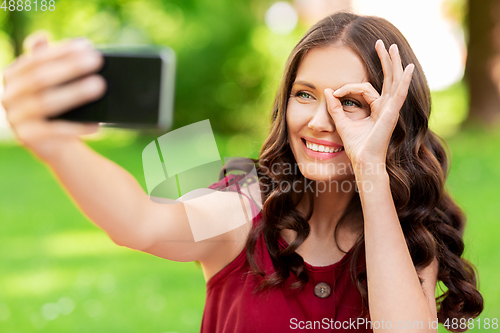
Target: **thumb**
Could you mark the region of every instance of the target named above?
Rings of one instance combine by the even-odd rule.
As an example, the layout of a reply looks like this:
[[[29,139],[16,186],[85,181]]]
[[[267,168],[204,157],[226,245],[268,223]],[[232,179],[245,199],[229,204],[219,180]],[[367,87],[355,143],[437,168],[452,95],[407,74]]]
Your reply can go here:
[[[45,30],[39,30],[35,32],[26,37],[23,43],[23,47],[26,53],[35,53],[40,51],[48,46],[48,43],[51,38],[51,33]]]
[[[336,125],[337,126],[342,123],[346,122],[351,121],[345,114],[340,100],[333,95],[334,91],[332,89],[328,88],[323,91],[325,92],[324,93],[326,98],[328,113],[329,112],[332,118]]]

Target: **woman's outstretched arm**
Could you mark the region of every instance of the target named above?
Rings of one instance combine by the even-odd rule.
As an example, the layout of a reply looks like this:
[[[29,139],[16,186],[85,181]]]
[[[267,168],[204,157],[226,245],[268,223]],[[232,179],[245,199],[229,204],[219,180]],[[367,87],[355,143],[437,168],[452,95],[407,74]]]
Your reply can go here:
[[[227,259],[223,254],[232,253],[227,247],[235,244],[230,242],[238,239],[242,228],[204,240],[195,242],[183,203],[164,205],[153,202],[129,173],[119,166],[96,153],[80,140],[79,136],[96,132],[99,127],[95,124],[84,124],[58,120],[50,121],[47,118],[99,98],[105,91],[105,81],[95,73],[103,63],[102,56],[83,40],[62,43],[50,47],[45,36],[31,36],[31,52],[23,55],[4,71],[4,92],[2,100],[8,119],[18,140],[49,167],[81,210],[117,244],[144,251],[172,260],[210,262],[211,267],[222,266]]]
[[[49,154],[44,157],[44,161],[74,202],[87,217],[107,233],[112,240],[117,244],[140,250],[147,248],[154,239],[148,232],[155,232],[154,228],[145,218],[145,212],[153,203],[131,174],[118,165],[96,153],[76,137],[60,144]]]
[[[245,240],[249,225],[244,226],[205,240],[195,241],[190,223],[183,203],[171,204],[161,204],[151,201],[134,177],[121,167],[93,151],[79,139],[67,141],[45,157],[45,161],[69,195],[84,214],[100,228],[104,230],[116,244],[150,253],[166,259],[185,262],[192,261],[200,261],[208,278],[229,262],[239,249],[238,244]]]

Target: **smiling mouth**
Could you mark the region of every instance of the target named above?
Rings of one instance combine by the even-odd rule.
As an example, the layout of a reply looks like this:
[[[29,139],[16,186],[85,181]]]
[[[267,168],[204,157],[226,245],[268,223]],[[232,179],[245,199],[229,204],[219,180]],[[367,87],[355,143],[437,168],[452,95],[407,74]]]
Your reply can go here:
[[[308,141],[302,138],[301,140],[306,144],[307,149],[317,152],[324,153],[335,153],[340,152],[344,150],[344,147],[339,148],[335,148],[330,146],[324,145],[319,145],[315,143],[308,142]]]

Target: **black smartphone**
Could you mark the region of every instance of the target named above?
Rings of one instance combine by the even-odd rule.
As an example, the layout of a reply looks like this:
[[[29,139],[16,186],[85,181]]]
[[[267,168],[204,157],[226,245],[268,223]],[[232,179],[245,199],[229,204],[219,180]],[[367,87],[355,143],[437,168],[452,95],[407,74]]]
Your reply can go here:
[[[130,49],[107,47],[105,48],[96,48],[104,55],[104,65],[98,73],[103,76],[107,83],[107,89],[105,95],[100,99],[57,116],[50,119],[61,119],[82,122],[98,122],[106,126],[130,128],[155,128],[166,130],[171,128],[173,120],[176,57],[174,52],[169,47],[164,47],[153,49]]]

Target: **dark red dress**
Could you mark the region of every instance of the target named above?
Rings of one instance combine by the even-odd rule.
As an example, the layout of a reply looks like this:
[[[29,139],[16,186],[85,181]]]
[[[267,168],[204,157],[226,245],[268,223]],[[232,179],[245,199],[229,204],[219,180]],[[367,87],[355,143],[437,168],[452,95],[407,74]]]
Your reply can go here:
[[[309,276],[309,282],[300,290],[287,288],[297,279],[290,275],[284,287],[253,294],[261,279],[251,274],[245,249],[229,264],[210,279],[207,284],[206,301],[201,329],[201,333],[267,333],[307,331],[307,332],[330,332],[334,331],[355,332],[372,332],[362,318],[357,319],[361,314],[361,298],[351,279],[349,268],[349,260],[352,254],[352,249],[338,262],[329,266],[317,267],[305,263]],[[268,274],[275,271],[262,235],[257,239],[255,255],[261,269]],[[253,220],[253,225],[263,223],[260,212]],[[288,244],[281,236],[279,242],[280,248],[286,248]]]
[[[361,298],[359,294],[351,280],[348,260],[352,253],[348,252],[339,262],[328,266],[320,267],[315,267],[305,263],[310,279],[306,286],[300,292],[295,289],[281,288],[257,294],[252,294],[260,281],[250,273],[245,248],[233,261],[209,280],[207,284],[206,301],[201,330],[202,333],[232,333],[257,332],[261,333],[288,332],[304,331],[313,332],[352,331],[371,332],[362,321],[357,319],[361,312]],[[256,245],[256,253],[259,257],[261,268],[268,273],[275,271],[261,234]],[[327,284],[330,289],[330,295],[325,298],[317,297],[314,291],[315,286],[322,282]],[[284,239],[280,237],[280,247],[285,248],[287,245]],[[290,276],[285,286],[289,286],[296,279]],[[254,220],[254,224],[260,222],[260,214]]]

